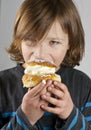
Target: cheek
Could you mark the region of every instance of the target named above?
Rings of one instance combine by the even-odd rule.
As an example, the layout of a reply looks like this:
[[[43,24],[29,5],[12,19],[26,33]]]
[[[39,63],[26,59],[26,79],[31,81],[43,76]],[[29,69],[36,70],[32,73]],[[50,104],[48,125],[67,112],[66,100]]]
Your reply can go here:
[[[22,48],[22,54],[25,62],[28,61],[30,53],[29,49],[28,49],[24,46],[22,46],[21,50]]]
[[[59,66],[62,62],[65,56],[67,51],[65,50],[59,50],[61,51],[56,51],[54,56],[56,65]]]

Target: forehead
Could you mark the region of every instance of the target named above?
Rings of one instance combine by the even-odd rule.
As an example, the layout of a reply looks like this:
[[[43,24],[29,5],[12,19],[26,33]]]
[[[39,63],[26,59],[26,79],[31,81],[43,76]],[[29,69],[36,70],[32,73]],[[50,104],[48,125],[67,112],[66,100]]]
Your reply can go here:
[[[57,20],[55,21],[54,22],[49,31],[48,32],[46,37],[58,38],[62,39],[63,37],[63,39],[69,36],[68,35],[68,34],[64,32],[59,22]]]
[[[58,40],[64,42],[62,43],[67,43],[68,45],[68,39],[69,41],[68,34],[65,32],[64,32],[62,28],[60,23],[57,21],[55,21],[52,25],[48,32],[39,40],[37,41],[39,44],[46,40]]]

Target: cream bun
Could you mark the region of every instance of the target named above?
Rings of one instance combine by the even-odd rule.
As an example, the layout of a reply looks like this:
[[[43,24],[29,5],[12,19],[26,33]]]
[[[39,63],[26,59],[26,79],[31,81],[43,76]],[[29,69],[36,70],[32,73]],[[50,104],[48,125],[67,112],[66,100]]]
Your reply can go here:
[[[33,62],[28,62],[27,61],[26,66],[23,77],[22,78],[23,86],[28,88],[33,87],[40,83],[40,82],[45,80],[45,81],[49,79],[50,79],[54,81],[60,81],[61,83],[61,77],[59,75],[55,74],[57,66],[56,68],[56,65],[53,64],[49,62],[44,61],[42,62],[31,61]]]

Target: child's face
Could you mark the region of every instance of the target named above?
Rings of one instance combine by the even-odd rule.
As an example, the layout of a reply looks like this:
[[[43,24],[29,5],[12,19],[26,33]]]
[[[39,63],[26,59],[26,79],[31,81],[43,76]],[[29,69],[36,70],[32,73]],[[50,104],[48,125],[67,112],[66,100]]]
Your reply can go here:
[[[40,41],[38,43],[33,40],[33,41],[30,40],[22,41],[21,47],[24,60],[25,60],[25,62],[29,61],[38,60],[43,60],[50,61],[54,63],[58,66],[61,64],[64,58],[66,53],[69,48],[69,44],[67,43],[69,42],[68,38],[68,34],[65,33],[62,29],[58,21],[55,21],[48,33],[46,37]]]

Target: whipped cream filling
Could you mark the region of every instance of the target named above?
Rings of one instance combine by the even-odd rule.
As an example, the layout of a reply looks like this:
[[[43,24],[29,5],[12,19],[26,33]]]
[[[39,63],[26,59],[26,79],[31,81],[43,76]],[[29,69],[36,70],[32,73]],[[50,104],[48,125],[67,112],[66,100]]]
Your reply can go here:
[[[54,74],[56,70],[55,68],[52,68],[44,66],[43,67],[38,65],[34,65],[36,66],[27,66],[27,68],[26,68],[24,73],[27,74],[33,75],[37,75],[50,74]]]

